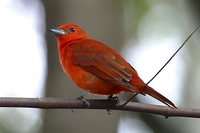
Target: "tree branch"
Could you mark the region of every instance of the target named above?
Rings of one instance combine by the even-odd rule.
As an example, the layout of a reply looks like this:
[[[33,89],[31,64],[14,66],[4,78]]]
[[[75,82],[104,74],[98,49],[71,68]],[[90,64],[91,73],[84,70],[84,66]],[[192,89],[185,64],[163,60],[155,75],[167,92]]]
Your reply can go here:
[[[0,100],[0,107],[13,107],[30,108],[51,109],[102,109],[121,110],[135,112],[151,113],[152,114],[162,115],[166,117],[187,117],[200,118],[200,109],[188,109],[184,108],[172,109],[168,107],[148,104],[143,103],[131,102],[125,106],[121,107],[121,105],[126,101],[122,101],[118,102],[114,100],[113,101],[107,100],[101,100],[93,99],[87,100],[90,104],[89,108],[85,106],[82,101],[78,100],[61,99],[57,98],[17,98],[1,97]]]

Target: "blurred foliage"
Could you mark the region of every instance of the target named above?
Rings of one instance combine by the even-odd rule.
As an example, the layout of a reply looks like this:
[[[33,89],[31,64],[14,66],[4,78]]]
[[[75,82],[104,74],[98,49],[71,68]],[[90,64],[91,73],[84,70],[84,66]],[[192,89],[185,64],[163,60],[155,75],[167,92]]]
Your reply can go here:
[[[137,34],[138,28],[142,18],[143,18],[143,16],[149,10],[150,6],[147,0],[124,0],[120,2],[123,6],[123,12],[125,24],[125,32],[129,34],[126,34],[126,38],[128,39],[129,38],[133,38],[133,37],[137,38]]]

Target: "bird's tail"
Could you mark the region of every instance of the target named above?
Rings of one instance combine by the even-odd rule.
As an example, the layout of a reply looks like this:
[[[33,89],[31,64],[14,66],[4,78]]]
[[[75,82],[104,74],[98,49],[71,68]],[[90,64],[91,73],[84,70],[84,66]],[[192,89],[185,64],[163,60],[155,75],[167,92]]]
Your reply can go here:
[[[154,98],[158,100],[168,106],[172,108],[178,109],[177,108],[173,102],[172,102],[164,96],[152,88],[153,87],[147,86],[148,87],[144,88],[143,87],[142,94],[146,94],[153,97]]]

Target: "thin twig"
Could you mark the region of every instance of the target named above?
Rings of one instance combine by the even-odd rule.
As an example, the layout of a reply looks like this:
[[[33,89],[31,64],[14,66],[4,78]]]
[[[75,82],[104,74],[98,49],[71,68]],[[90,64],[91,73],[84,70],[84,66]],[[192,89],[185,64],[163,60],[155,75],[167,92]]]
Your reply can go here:
[[[125,101],[116,102],[118,101],[103,100],[91,99],[87,101],[91,104],[90,105],[89,107],[85,107],[81,100],[76,100],[63,99],[55,98],[14,98],[4,97],[6,98],[1,97],[0,100],[0,107],[6,107],[25,108],[29,108],[50,109],[99,109],[103,109],[108,110],[106,109],[116,110],[127,111],[148,113],[160,115],[167,117],[187,117],[200,118],[200,109],[188,109],[184,108],[172,109],[168,107],[141,103],[131,102],[125,106],[121,107],[121,106],[124,102]]]
[[[157,78],[157,76],[169,63],[175,56],[182,48],[193,35],[200,27],[200,25],[198,25],[198,26],[186,39],[181,45],[173,54],[167,61],[159,70],[145,85],[141,90],[145,89],[149,84],[149,83],[153,81],[156,76]],[[121,105],[124,106],[128,103],[133,100],[134,97],[135,99],[135,95],[136,97],[138,93],[135,94],[130,98],[123,104]]]

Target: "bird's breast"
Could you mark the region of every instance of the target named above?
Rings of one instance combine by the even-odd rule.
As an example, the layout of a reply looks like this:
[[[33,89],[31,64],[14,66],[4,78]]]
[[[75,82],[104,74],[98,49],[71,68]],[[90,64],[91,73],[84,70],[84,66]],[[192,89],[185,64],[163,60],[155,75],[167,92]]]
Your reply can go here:
[[[116,94],[120,93],[122,90],[118,89],[119,88],[115,85],[106,81],[91,73],[85,70],[79,66],[75,65],[73,61],[73,50],[72,50],[66,46],[66,48],[63,48],[59,50],[60,61],[63,69],[64,70],[66,74],[68,74],[73,81],[81,88],[95,94],[107,95]]]

